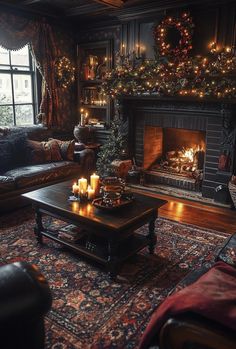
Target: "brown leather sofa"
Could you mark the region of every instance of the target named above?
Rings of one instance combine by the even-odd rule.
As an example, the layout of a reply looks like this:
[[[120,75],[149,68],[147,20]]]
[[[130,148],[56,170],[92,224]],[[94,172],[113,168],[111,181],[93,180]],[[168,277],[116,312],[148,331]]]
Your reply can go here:
[[[39,142],[47,140],[50,138],[62,138],[63,134],[59,134],[38,126],[29,128],[16,128],[9,130],[0,130],[0,213],[28,204],[20,195],[26,192],[31,191],[44,186],[53,184],[64,180],[81,176],[86,176],[95,168],[95,156],[93,150],[89,149],[85,149],[77,150],[73,159],[68,160],[64,159],[60,161],[50,161],[43,163],[32,164],[27,161],[27,144],[28,140],[39,141]]]

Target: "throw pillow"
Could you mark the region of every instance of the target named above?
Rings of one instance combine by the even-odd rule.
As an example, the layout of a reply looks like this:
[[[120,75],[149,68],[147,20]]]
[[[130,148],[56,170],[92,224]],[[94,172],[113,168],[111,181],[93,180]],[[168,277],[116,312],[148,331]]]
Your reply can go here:
[[[59,161],[63,160],[61,156],[60,150],[59,146],[57,142],[53,140],[46,142],[40,142],[36,141],[28,140],[28,155],[29,163],[32,164],[38,164],[50,162],[55,161]]]
[[[45,157],[42,144],[41,143],[41,142],[30,140],[28,140],[27,143],[27,154],[28,162],[31,164],[40,164],[45,162]]]
[[[27,139],[25,134],[23,133],[21,134],[15,135],[15,137],[12,137],[13,155],[13,160],[14,166],[22,166],[26,165],[26,151]]]
[[[56,139],[48,139],[51,141],[56,141],[58,143],[60,150],[61,155],[63,160],[67,160],[72,161],[74,160],[75,140],[68,141],[64,141]]]
[[[24,166],[26,163],[25,155],[26,151],[26,137],[25,132],[17,129],[11,129],[5,134],[0,134],[0,174],[15,167]]]
[[[62,158],[61,154],[59,145],[57,141],[52,139],[46,142],[42,142],[44,149],[46,158],[46,162],[55,161],[61,161],[63,160],[63,156]]]

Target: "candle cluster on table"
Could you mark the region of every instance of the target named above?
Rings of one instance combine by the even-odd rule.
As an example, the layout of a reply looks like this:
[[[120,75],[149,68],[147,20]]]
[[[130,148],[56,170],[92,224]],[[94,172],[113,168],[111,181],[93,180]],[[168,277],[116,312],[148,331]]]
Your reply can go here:
[[[89,184],[87,179],[82,177],[83,178],[78,179],[78,181],[73,183],[72,189],[73,195],[82,201],[88,199],[88,200],[92,200],[97,196],[99,195],[100,185],[100,177],[95,173],[90,176],[90,182]]]

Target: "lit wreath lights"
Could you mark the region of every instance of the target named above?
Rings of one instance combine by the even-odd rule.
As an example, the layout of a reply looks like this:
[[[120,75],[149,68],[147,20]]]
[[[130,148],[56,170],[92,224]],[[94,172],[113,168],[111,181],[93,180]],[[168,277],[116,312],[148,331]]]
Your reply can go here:
[[[57,80],[60,86],[64,87],[62,88],[67,88],[75,81],[75,77],[74,72],[75,74],[75,69],[72,65],[70,61],[67,57],[63,56],[56,61],[55,66]]]
[[[192,38],[194,25],[191,17],[187,12],[182,14],[181,18],[168,17],[164,19],[161,23],[154,28],[154,39],[158,50],[160,55],[162,56],[174,58],[182,58],[187,55],[192,48]],[[171,49],[171,45],[166,41],[167,37],[167,33],[170,28],[176,28],[180,35],[179,45]]]

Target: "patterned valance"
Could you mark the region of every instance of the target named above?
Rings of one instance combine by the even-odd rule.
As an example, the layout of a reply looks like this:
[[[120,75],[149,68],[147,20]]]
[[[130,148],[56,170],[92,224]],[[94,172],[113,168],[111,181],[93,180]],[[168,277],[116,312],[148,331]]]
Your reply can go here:
[[[48,127],[56,127],[60,126],[60,121],[57,116],[58,99],[58,95],[56,87],[55,68],[55,61],[58,56],[57,48],[56,47],[52,27],[44,19],[39,21],[29,19],[9,13],[0,13],[0,45],[6,49],[13,50],[18,50],[30,43],[31,51],[36,61],[36,65],[42,76],[42,99],[40,105],[40,113],[45,116],[46,122]]]
[[[0,45],[6,49],[13,50],[18,50],[25,46],[26,44],[31,43],[37,38],[39,27],[39,23],[26,18],[16,16],[12,14],[6,13],[0,13]]]

